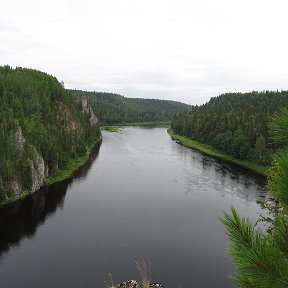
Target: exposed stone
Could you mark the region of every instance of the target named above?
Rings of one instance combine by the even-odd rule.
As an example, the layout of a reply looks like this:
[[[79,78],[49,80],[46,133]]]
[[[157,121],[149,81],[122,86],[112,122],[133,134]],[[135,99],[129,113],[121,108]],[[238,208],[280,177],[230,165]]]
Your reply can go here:
[[[117,288],[141,288],[141,285],[135,280],[131,280],[133,279],[123,282],[119,283],[116,287]],[[163,288],[163,286],[157,283],[151,283],[149,287],[152,288]]]
[[[22,191],[22,189],[18,182],[16,180],[12,180],[12,181],[7,182],[4,184],[4,188],[8,197],[11,197],[20,195]]]
[[[94,112],[91,106],[89,106],[90,116],[90,120],[89,118],[90,124],[90,126],[96,126],[98,122],[98,119],[94,113]]]
[[[30,145],[31,152],[31,158],[33,159],[29,159],[31,170],[32,180],[32,184],[31,191],[32,193],[40,189],[40,188],[43,184],[45,175],[45,165],[43,157],[40,155],[34,146]]]
[[[83,97],[79,99],[82,107],[82,113],[85,114],[90,115],[90,120],[89,118],[90,124],[90,126],[96,126],[98,122],[98,119],[95,114],[91,106],[89,105],[88,104],[88,99],[85,97]]]
[[[44,176],[45,178],[49,176],[49,166],[47,165],[45,165],[45,169]]]
[[[22,132],[22,127],[21,129],[20,125],[17,125],[15,136],[16,142],[16,151],[18,160],[22,159],[24,150],[24,147],[25,139]]]
[[[82,113],[86,114],[90,114],[89,113],[88,101],[86,97],[82,97],[80,100],[82,107]]]
[[[123,282],[119,283],[116,287],[117,288],[141,288],[141,287],[137,281],[135,280],[131,280],[133,279]]]

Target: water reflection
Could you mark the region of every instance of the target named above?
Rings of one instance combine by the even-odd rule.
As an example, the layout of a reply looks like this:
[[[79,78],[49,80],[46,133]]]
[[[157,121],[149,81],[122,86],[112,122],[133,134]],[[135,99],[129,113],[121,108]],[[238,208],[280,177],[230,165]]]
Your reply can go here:
[[[103,132],[104,144],[95,165],[89,167],[94,159],[71,180],[62,183],[41,191],[24,200],[0,211],[0,248],[2,252],[0,274],[1,287],[23,288],[23,283],[31,288],[60,288],[65,287],[76,288],[105,287],[105,281],[109,272],[113,274],[114,281],[118,282],[139,276],[134,265],[134,261],[143,258],[150,260],[152,264],[153,281],[160,281],[166,288],[190,287],[192,282],[195,287],[232,287],[232,283],[227,277],[233,270],[233,265],[225,253],[227,242],[223,225],[218,220],[221,215],[233,205],[241,214],[254,219],[259,217],[260,207],[253,201],[262,194],[265,182],[254,175],[243,171],[179,145],[170,139],[165,128],[127,127],[116,133]]]
[[[18,246],[22,238],[32,238],[40,225],[44,224],[46,219],[47,219],[59,209],[63,209],[66,193],[68,188],[75,183],[85,180],[93,163],[97,158],[99,153],[100,145],[97,145],[87,163],[79,170],[74,173],[72,177],[64,181],[52,185],[48,187],[44,187],[26,198],[10,204],[0,209],[0,257],[12,247],[14,246]]]
[[[240,167],[232,163],[226,162],[220,159],[216,159],[197,151],[188,149],[179,144],[179,153],[184,161],[191,152],[192,154],[191,158],[194,168],[199,162],[202,166],[197,169],[191,170],[191,167],[184,168],[184,170],[186,189],[185,194],[205,193],[212,190],[217,191],[224,197],[228,194],[234,195],[240,198],[249,200],[250,201],[255,201],[261,197],[268,197],[266,186],[266,179],[265,177]],[[242,190],[244,186],[246,189]]]

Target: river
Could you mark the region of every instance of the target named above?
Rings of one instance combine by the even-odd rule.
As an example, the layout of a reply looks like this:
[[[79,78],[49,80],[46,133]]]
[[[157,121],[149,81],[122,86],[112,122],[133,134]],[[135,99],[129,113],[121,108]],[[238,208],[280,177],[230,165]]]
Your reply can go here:
[[[197,288],[234,287],[228,276],[235,268],[226,253],[228,242],[224,228],[218,218],[233,205],[240,214],[256,219],[262,211],[255,201],[265,195],[265,180],[261,177],[226,163],[214,159],[182,146],[171,140],[165,128],[127,127],[116,133],[103,131],[103,143],[94,153],[88,163],[70,179],[41,190],[21,201],[0,209],[0,287],[28,288],[90,288],[107,287],[108,272],[112,274],[115,283],[132,278],[140,279],[134,261],[142,259],[151,262],[152,281],[159,282],[166,288]]]

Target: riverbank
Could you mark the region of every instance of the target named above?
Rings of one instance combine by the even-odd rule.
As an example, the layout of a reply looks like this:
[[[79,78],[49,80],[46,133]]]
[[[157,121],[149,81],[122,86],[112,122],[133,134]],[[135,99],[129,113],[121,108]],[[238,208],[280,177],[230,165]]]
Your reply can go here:
[[[92,145],[86,148],[86,150],[85,154],[74,159],[71,159],[65,168],[60,171],[56,174],[45,179],[43,184],[41,188],[47,186],[51,185],[69,178],[79,169],[84,166],[93,152],[96,147],[101,143],[102,139],[100,136]],[[18,196],[11,197],[5,200],[1,201],[0,202],[0,207],[2,207],[10,203],[14,202],[18,200],[23,199],[32,194],[30,190],[25,190]]]
[[[101,124],[102,127],[121,126],[151,126],[166,125],[170,125],[171,123],[171,121],[154,121],[150,122],[135,122],[121,123],[105,124]]]
[[[85,165],[96,146],[100,144],[101,140],[101,138],[100,137],[94,144],[89,147],[86,148],[86,150],[85,154],[74,159],[70,160],[65,169],[64,169],[60,171],[56,174],[45,179],[43,187],[49,185],[62,181],[69,178],[79,169],[83,166]]]
[[[199,151],[203,153],[214,157],[225,161],[230,162],[239,166],[257,173],[263,176],[267,177],[268,173],[268,166],[259,165],[259,164],[251,162],[246,160],[242,160],[235,158],[211,147],[194,140],[192,140],[184,136],[176,134],[169,128],[167,131],[170,135],[172,139],[189,148],[191,148]]]

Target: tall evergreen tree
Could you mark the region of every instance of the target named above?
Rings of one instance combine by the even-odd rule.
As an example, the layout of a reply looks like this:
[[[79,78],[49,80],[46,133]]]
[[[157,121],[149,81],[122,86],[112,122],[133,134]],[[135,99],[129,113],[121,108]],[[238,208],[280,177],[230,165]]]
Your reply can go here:
[[[252,223],[249,219],[240,218],[233,207],[230,213],[225,213],[221,221],[225,224],[230,243],[229,254],[231,255],[238,271],[232,276],[239,287],[276,288],[281,288],[288,287],[288,141],[286,132],[288,128],[288,109],[283,109],[281,113],[274,118],[269,126],[271,131],[272,139],[278,143],[286,144],[286,148],[276,156],[270,169],[270,174],[268,180],[268,186],[274,198],[272,202],[265,201],[261,204],[270,210],[271,216],[261,219],[269,224],[269,228],[265,230],[256,227],[256,223]]]

